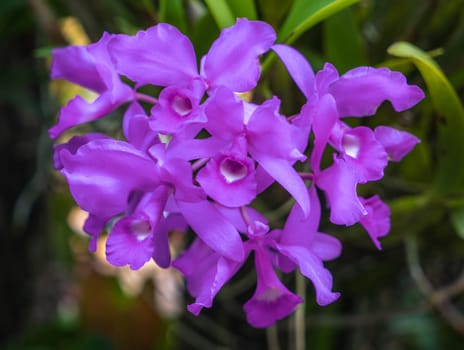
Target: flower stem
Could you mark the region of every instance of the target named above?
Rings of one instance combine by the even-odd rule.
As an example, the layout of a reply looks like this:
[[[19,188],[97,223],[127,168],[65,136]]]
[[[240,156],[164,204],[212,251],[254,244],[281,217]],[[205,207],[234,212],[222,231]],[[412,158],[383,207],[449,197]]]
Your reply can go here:
[[[267,330],[266,331],[266,336],[268,348],[270,350],[280,350],[279,341],[278,336],[277,327],[275,324],[265,329]]]
[[[313,180],[314,175],[312,174],[314,173],[306,172],[300,172],[298,173],[303,180]]]
[[[151,96],[141,93],[136,93],[135,96],[137,100],[145,102],[152,104],[156,104],[158,101],[157,99]]]
[[[305,350],[306,343],[305,324],[305,302],[299,305],[296,311],[294,319],[295,321],[295,350]],[[306,284],[305,279],[303,275],[297,271],[296,274],[296,293],[304,299],[306,292]]]
[[[192,172],[194,172],[201,168],[203,166],[208,162],[209,158],[203,158],[198,160],[192,164]]]

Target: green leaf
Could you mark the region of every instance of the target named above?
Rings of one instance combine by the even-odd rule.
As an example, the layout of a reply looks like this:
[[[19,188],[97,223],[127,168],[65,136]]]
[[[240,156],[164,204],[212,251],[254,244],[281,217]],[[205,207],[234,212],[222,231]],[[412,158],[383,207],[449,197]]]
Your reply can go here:
[[[254,0],[227,0],[229,7],[235,18],[240,17],[249,18],[247,19],[253,20],[257,19],[257,15]]]
[[[438,118],[437,126],[438,132],[438,144],[437,167],[434,188],[435,194],[441,196],[453,195],[455,196],[464,194],[464,164],[463,160],[464,150],[464,108],[455,90],[443,73],[435,61],[423,51],[409,43],[405,42],[397,42],[388,49],[389,53],[396,56],[410,59],[418,69],[426,82],[431,100]]]
[[[280,30],[278,34],[278,40],[289,44],[295,41],[300,35],[313,26],[334,14],[339,12],[351,5],[361,1],[359,0],[296,0],[290,10],[289,14]]]
[[[231,26],[235,23],[235,19],[233,14],[229,6],[225,0],[204,0],[217,24],[220,29]]]
[[[341,73],[357,66],[367,65],[362,37],[356,22],[353,12],[351,8],[348,8],[329,18],[324,22],[324,48],[328,61],[334,64]]]
[[[185,16],[185,12],[183,8],[182,0],[161,0],[160,3],[159,18],[160,22],[170,23],[175,26],[180,30],[185,33],[187,30],[187,21]]]

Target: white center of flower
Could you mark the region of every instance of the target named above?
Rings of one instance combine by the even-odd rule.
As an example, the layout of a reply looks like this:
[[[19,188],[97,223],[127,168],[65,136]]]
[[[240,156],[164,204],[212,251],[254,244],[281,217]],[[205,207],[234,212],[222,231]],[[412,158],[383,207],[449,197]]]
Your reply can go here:
[[[360,142],[358,137],[352,135],[346,134],[345,134],[343,138],[342,145],[344,149],[346,154],[354,158],[357,158],[360,148]]]
[[[260,294],[257,298],[259,301],[272,302],[276,301],[276,300],[282,296],[282,292],[278,289],[274,287],[270,287],[272,288],[268,288],[264,293]]]
[[[151,232],[151,226],[149,222],[145,220],[135,220],[137,221],[133,221],[130,225],[130,229],[133,234],[134,234],[138,241],[141,241],[145,239]]]
[[[246,177],[247,173],[247,168],[242,163],[229,158],[226,158],[221,162],[220,167],[220,171],[223,176],[228,183],[232,183]]]
[[[183,117],[191,113],[192,109],[192,104],[190,100],[190,99],[178,96],[175,96],[172,102],[172,107],[175,112],[179,115]]]

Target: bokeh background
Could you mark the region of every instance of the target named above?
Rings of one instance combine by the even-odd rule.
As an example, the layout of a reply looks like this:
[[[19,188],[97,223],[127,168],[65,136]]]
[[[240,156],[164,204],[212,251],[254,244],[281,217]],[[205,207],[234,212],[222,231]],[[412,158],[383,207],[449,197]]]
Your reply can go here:
[[[178,26],[193,42],[200,58],[231,17],[247,17],[270,22],[285,42],[287,33],[315,13],[321,15],[291,40],[317,70],[327,61],[334,63],[342,73],[358,65],[386,66],[406,73],[409,81],[426,90],[427,98],[411,110],[396,114],[388,104],[383,105],[375,118],[349,121],[373,126],[381,124],[390,125],[413,133],[422,139],[421,144],[399,164],[390,165],[383,180],[359,191],[379,193],[392,207],[392,231],[383,241],[383,251],[377,251],[360,227],[340,228],[330,224],[325,212],[320,231],[334,233],[343,243],[344,249],[340,258],[328,264],[334,276],[335,289],[342,292],[341,300],[323,309],[315,303],[312,287],[308,284],[305,298],[306,342],[309,349],[463,349],[464,331],[464,113],[462,105],[464,93],[464,0],[336,0],[209,0],[0,0],[0,155],[1,164],[0,231],[0,349],[291,349],[295,346],[293,317],[287,318],[268,330],[253,329],[246,322],[240,305],[253,294],[255,279],[252,269],[243,269],[216,298],[213,309],[204,311],[196,318],[185,312],[185,305],[191,301],[184,291],[182,280],[174,270],[162,270],[150,263],[137,272],[124,268],[116,269],[105,263],[104,252],[87,254],[87,240],[80,228],[85,215],[76,208],[64,181],[51,167],[52,145],[46,130],[55,122],[59,107],[76,94],[91,95],[78,87],[62,82],[51,82],[48,75],[52,48],[73,44],[86,44],[98,40],[103,31],[132,34],[162,21]],[[279,62],[270,61],[254,97],[264,99],[275,93],[283,100],[282,111],[287,114],[296,113],[304,100]],[[287,194],[273,186],[256,205],[268,214],[275,225],[283,223],[287,207]],[[92,130],[117,134],[121,115],[116,113],[111,117],[74,130],[64,137]],[[180,251],[185,243],[183,236],[172,236],[173,251]],[[294,276],[282,276],[291,289],[295,284]],[[400,41],[409,42],[422,51],[403,45],[391,46]]]

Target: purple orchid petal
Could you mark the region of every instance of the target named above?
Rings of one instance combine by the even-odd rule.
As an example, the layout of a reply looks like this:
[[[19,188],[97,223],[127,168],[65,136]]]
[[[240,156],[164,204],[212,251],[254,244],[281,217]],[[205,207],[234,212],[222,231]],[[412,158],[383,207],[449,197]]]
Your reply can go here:
[[[174,195],[176,199],[183,201],[195,202],[197,201],[204,200],[205,196],[204,190],[194,185],[192,179],[192,169],[190,163],[181,159],[169,159],[163,167],[161,173],[161,179],[173,185],[174,189]]]
[[[336,81],[331,84],[329,88],[329,93],[332,94],[337,102],[337,106],[341,117],[354,116],[369,116],[374,114],[383,101],[389,100],[393,106],[394,110],[398,112],[411,108],[424,98],[424,93],[419,87],[412,85],[408,85],[406,79],[403,74],[385,68],[359,67],[349,71],[343,75]]]
[[[382,144],[388,154],[389,158],[394,161],[397,162],[401,161],[403,157],[407,155],[414,147],[414,146],[420,142],[418,138],[408,132],[397,130],[393,128],[385,126],[379,126],[374,130],[376,139]]]
[[[85,101],[81,96],[77,96],[68,102],[69,103],[61,109],[58,119],[58,123],[49,129],[49,134],[51,138],[55,139],[66,130],[78,125],[96,120],[105,116],[124,103],[130,101],[132,98],[132,91],[126,86],[121,85],[116,97],[109,92],[101,95],[92,102]]]
[[[359,199],[356,192],[356,187],[358,183],[358,177],[356,171],[347,163],[343,159],[335,158],[332,166],[322,171],[316,179],[316,185],[325,192],[330,208],[330,221],[336,224],[349,226],[358,222],[363,216],[367,215],[367,211],[362,204]]]
[[[144,85],[149,84],[161,86],[180,85],[186,85],[194,78],[198,77],[195,52],[189,39],[176,28],[170,24],[161,23],[152,27],[145,31],[140,31],[134,36],[120,34],[113,37],[108,45],[109,51],[116,65],[118,72],[140,85]]]
[[[308,215],[310,211],[310,203],[305,183],[304,182],[290,163],[286,160],[270,157],[264,154],[256,153],[251,151],[253,158],[261,165],[263,169],[287,190],[295,199],[303,211],[304,215]]]
[[[241,211],[239,208],[233,208],[227,207],[220,205],[216,205],[217,208],[226,219],[234,225],[239,232],[246,234],[249,230],[248,223],[245,221]],[[268,225],[267,219],[261,214],[256,210],[250,207],[243,208],[244,209],[248,217],[251,222],[259,222],[265,224],[263,225]]]
[[[329,88],[332,83],[339,79],[339,75],[337,69],[333,65],[329,63],[325,63],[322,70],[317,72],[315,78],[317,91],[319,96],[322,96],[329,93]]]
[[[101,76],[100,76],[96,67],[97,63],[94,56],[89,51],[87,46],[69,46],[69,47],[54,49],[52,51],[51,78],[54,79],[58,79],[67,80],[76,84],[94,91],[100,93],[104,92],[107,87]],[[93,45],[99,45],[103,43],[106,45],[107,41],[105,38],[110,34],[105,34],[101,40]]]
[[[151,113],[152,117],[150,123],[151,128],[158,132],[171,134],[180,132],[186,126],[193,123],[204,124],[207,120],[200,105],[200,100],[203,94],[203,88],[190,88],[171,86],[162,90],[159,96],[157,104],[152,108]],[[202,82],[195,80],[197,84]]]
[[[244,255],[243,243],[239,234],[233,225],[222,216],[220,212],[209,202],[205,200],[197,202],[189,202],[177,201],[178,206],[187,222],[196,233],[200,239],[216,252],[221,255],[234,261],[243,261]]]
[[[200,188],[194,185],[192,181],[192,168],[189,162],[183,159],[177,158],[171,158],[169,152],[166,152],[165,145],[163,144],[158,144],[151,147],[148,152],[156,161],[159,166],[159,171],[160,180],[171,185],[172,185],[176,199],[192,202],[203,200],[205,197],[204,191]]]
[[[155,228],[153,242],[154,242],[153,257],[154,260],[160,267],[165,268],[169,267],[171,261],[170,246],[169,248],[168,234],[172,231],[178,231],[185,232],[187,229],[187,224],[185,220],[182,215],[176,214],[169,214],[166,218],[162,217],[159,223]]]
[[[340,256],[342,249],[342,245],[340,241],[334,237],[325,233],[321,233],[317,232],[314,236],[311,243],[311,252],[315,254],[319,258],[324,261],[332,260]]]
[[[247,157],[245,144],[239,142],[228,151],[221,153],[209,160],[205,167],[201,169],[197,175],[196,179],[208,196],[224,206],[235,207],[243,206],[248,204],[256,198],[256,180],[254,176],[254,162],[251,158]]]
[[[60,112],[58,123],[49,130],[50,136],[55,139],[63,132],[68,129],[77,125],[95,120],[104,116],[111,112],[122,104],[133,99],[133,93],[130,87],[124,84],[120,79],[116,72],[107,50],[107,45],[113,36],[105,33],[97,43],[82,47],[72,46],[68,48],[53,50],[52,79],[65,79],[101,94],[92,102],[87,102],[82,97],[78,96],[71,100]]]
[[[259,21],[251,21],[243,18],[237,20],[236,24],[231,27],[223,29],[219,37],[212,45],[208,53],[202,60],[201,76],[205,77],[211,89],[221,86],[224,86],[235,92],[245,92],[255,87],[260,75],[260,69],[259,56],[269,50],[276,39],[276,35],[272,27],[266,23]]]
[[[74,136],[66,143],[55,145],[54,144],[53,163],[55,170],[62,170],[63,166],[60,159],[60,154],[63,149],[65,149],[72,154],[75,154],[80,147],[95,139],[109,139],[106,135],[98,133],[90,133],[83,136]]]
[[[233,92],[225,88],[218,88],[205,104],[205,111],[208,121],[205,127],[210,134],[223,140],[230,141],[239,135],[244,133],[244,102],[235,96]]]
[[[240,267],[243,262],[238,262],[229,260],[218,254],[197,238],[192,244],[186,252],[185,252],[173,262],[173,266],[183,273],[187,281],[187,288],[190,294],[196,298],[195,303],[188,305],[188,310],[195,315],[199,314],[203,307],[211,307],[214,298],[222,287],[235,273]]]
[[[148,218],[142,215],[133,215],[135,216],[124,217],[119,220],[114,226],[109,235],[106,244],[106,253],[108,262],[115,266],[122,266],[129,265],[131,269],[136,270],[140,268],[151,259],[154,245],[152,231],[152,227]]]
[[[244,304],[244,309],[246,314],[247,320],[252,326],[261,328],[270,326],[279,320],[284,318],[294,311],[298,304],[303,302],[302,298],[292,293],[284,286],[275,273],[269,256],[266,251],[260,249],[255,251],[255,261],[257,276],[257,287],[254,294],[251,299]]]
[[[204,158],[209,158],[214,156],[220,151],[226,147],[229,143],[216,137],[211,137],[204,139],[185,139],[176,135],[171,139],[168,148],[168,152],[171,157],[176,158],[187,160],[199,159]]]
[[[332,275],[328,270],[324,268],[321,259],[304,247],[296,246],[286,246],[278,244],[276,246],[281,254],[285,255],[297,264],[302,274],[311,280],[315,288],[316,294],[316,300],[319,305],[324,306],[333,302],[339,298],[340,294],[336,292],[332,292]]]
[[[317,174],[320,170],[320,165],[323,154],[330,137],[333,129],[338,119],[338,112],[336,108],[336,102],[331,95],[325,94],[315,104],[308,103],[306,113],[310,113],[312,115],[313,123],[312,125],[315,137],[314,140],[314,146],[310,161],[311,168]]]
[[[264,153],[269,156],[277,157],[291,161],[301,160],[305,160],[306,157],[300,152],[298,143],[296,141],[299,128],[289,123],[283,116],[278,113],[280,102],[275,96],[273,99],[267,101],[262,105],[257,107],[246,126],[247,136],[249,147],[255,150],[249,152],[259,153]]]
[[[307,191],[311,205],[311,209],[308,215],[305,216],[299,205],[294,205],[288,216],[283,229],[280,234],[279,243],[285,245],[297,245],[306,247],[310,247],[312,243],[311,243],[317,231],[319,225],[321,213],[320,202],[314,185]]]
[[[362,218],[361,217],[360,223],[366,230],[377,249],[381,250],[381,245],[378,238],[385,236],[389,233],[390,227],[390,210],[388,206],[382,201],[378,195],[375,196],[365,199],[361,197],[360,199],[363,205],[367,210],[368,214]]]
[[[346,161],[352,165],[358,176],[359,183],[364,183],[381,179],[384,174],[384,169],[387,165],[388,161],[387,154],[384,148],[380,142],[378,142],[373,131],[369,128],[361,126],[347,130],[343,135],[340,141],[339,149],[343,152],[343,156]]]
[[[90,235],[89,251],[95,253],[97,249],[97,244],[99,235],[105,226],[111,218],[111,216],[107,217],[100,217],[89,213],[89,214],[84,224],[83,230]]]
[[[169,246],[167,240],[167,232],[156,230],[162,217],[169,193],[168,187],[162,185],[157,187],[155,191],[143,195],[135,206],[133,213],[121,218],[114,226],[109,235],[106,246],[107,261],[116,266],[123,266],[128,264],[132,270],[138,269],[144,265],[154,255],[155,243],[160,245],[156,250],[165,253],[166,249],[169,253]]]
[[[74,155],[64,148],[58,153],[63,167],[60,171],[67,179],[72,195],[81,208],[95,215],[103,217],[110,217],[122,212],[127,208],[130,193],[136,190],[150,191],[158,186],[158,170],[154,161],[146,155],[125,142],[108,139],[95,139],[80,147]]]
[[[149,120],[141,105],[135,101],[129,106],[124,115],[123,124],[123,130],[126,140],[140,150],[146,152],[152,145],[160,143],[158,134],[154,133],[149,126]]]
[[[272,50],[275,51],[286,67],[290,75],[305,97],[309,99],[314,92],[315,84],[315,78],[314,73],[310,65],[303,55],[293,48],[289,46],[280,44],[275,44],[277,45],[272,46]]]

